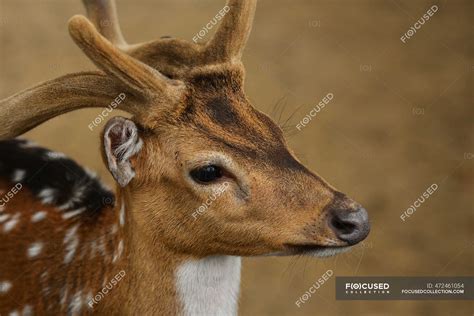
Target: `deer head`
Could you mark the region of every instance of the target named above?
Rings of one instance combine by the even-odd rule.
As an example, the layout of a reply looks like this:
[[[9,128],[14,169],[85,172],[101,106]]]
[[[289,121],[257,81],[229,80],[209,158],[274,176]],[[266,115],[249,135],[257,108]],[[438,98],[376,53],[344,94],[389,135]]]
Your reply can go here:
[[[116,116],[108,122],[103,132],[102,152],[105,162],[127,200],[128,211],[134,214],[134,229],[161,243],[173,251],[201,257],[217,254],[238,255],[295,254],[330,255],[357,243],[367,236],[369,229],[367,213],[362,207],[303,166],[288,148],[280,128],[268,117],[254,108],[243,91],[245,74],[241,58],[251,27],[257,0],[228,0],[230,9],[210,41],[205,44],[196,44],[169,38],[136,45],[128,45],[121,34],[113,2],[84,0],[90,19],[75,15],[69,22],[69,31],[75,42],[101,71],[70,74],[39,85],[0,101],[0,139],[7,139],[23,133],[53,117],[72,110],[88,107],[104,107],[123,92],[126,96],[119,108],[133,114],[132,120]]]

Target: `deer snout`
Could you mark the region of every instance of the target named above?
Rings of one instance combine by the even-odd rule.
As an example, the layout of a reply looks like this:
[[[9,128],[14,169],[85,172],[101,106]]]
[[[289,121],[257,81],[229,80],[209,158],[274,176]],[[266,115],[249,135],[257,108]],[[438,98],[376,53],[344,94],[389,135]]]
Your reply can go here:
[[[342,209],[332,210],[332,211],[329,217],[329,225],[339,239],[346,242],[350,245],[353,245],[365,239],[370,231],[370,227],[368,215],[367,211],[364,208],[360,207],[356,209]]]

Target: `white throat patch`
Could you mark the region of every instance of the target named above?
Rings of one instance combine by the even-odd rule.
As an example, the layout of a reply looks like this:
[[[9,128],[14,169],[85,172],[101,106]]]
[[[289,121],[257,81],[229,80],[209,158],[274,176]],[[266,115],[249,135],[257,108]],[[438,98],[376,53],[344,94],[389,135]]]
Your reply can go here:
[[[224,316],[231,315],[237,315],[238,300],[240,285],[241,257],[232,256],[214,256],[199,260],[188,261],[177,268],[176,275],[176,286],[184,315],[220,315]]]

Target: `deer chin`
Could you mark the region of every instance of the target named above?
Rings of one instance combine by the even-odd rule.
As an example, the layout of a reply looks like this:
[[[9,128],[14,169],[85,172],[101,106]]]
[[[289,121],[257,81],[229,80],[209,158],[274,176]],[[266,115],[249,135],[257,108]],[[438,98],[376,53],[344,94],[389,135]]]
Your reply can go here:
[[[293,245],[287,245],[292,255],[302,255],[316,257],[328,257],[336,255],[350,250],[353,246],[326,246],[306,244],[297,245],[299,244]]]
[[[287,250],[269,253],[261,256],[291,256],[300,255],[323,258],[334,256],[338,254],[346,252],[350,250],[353,246],[331,246],[309,245],[298,245],[292,244],[287,246]]]
[[[323,247],[320,249],[308,251],[302,254],[307,256],[318,257],[322,258],[327,257],[335,256],[335,255],[349,251],[352,247],[353,246],[347,246],[343,247]]]

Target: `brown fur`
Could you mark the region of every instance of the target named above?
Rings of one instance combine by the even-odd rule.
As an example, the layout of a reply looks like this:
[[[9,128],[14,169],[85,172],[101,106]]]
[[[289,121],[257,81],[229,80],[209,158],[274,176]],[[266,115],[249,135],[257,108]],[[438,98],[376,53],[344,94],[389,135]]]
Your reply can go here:
[[[80,290],[90,292],[94,295],[101,289],[105,280],[108,282],[121,268],[120,264],[112,265],[113,253],[117,250],[118,240],[124,240],[124,232],[118,222],[118,212],[114,212],[110,207],[103,209],[100,216],[92,220],[87,216],[79,216],[66,221],[62,217],[63,212],[52,206],[44,205],[31,194],[27,188],[23,188],[18,194],[7,203],[2,214],[14,215],[21,214],[17,225],[8,233],[0,233],[0,253],[4,259],[0,261],[0,280],[12,282],[12,289],[5,295],[0,295],[0,314],[7,314],[15,310],[20,312],[24,306],[29,305],[33,308],[34,314],[66,314],[68,304],[59,304],[65,288],[68,303],[72,296]],[[77,234],[79,239],[79,246],[73,261],[69,265],[64,263],[65,246],[63,242],[66,232],[78,224]],[[99,240],[99,236],[103,236],[107,256],[102,256],[97,252],[93,260],[91,244]],[[41,242],[45,245],[39,255],[32,260],[27,258],[27,249],[34,242]],[[32,216],[39,211],[47,212],[46,219],[36,223],[32,223]],[[1,182],[0,187],[0,192],[6,192],[12,187],[13,183]],[[112,233],[111,226],[116,224],[118,229],[116,233]],[[83,274],[87,274],[87,278],[82,278]]]
[[[96,26],[103,19],[109,17],[113,24],[100,28],[101,36],[84,17],[74,17],[70,23],[71,35],[93,62],[106,73],[77,74],[55,80],[0,102],[0,139],[16,136],[54,116],[83,106],[101,106],[123,91],[129,96],[121,108],[134,114],[133,120],[139,125],[143,148],[131,161],[136,174],[128,186],[119,190],[118,196],[125,199],[127,223],[118,236],[126,241],[124,254],[116,266],[104,261],[77,261],[65,270],[55,258],[47,262],[39,261],[30,273],[23,275],[27,287],[46,265],[50,266],[57,279],[86,286],[95,294],[100,288],[100,282],[123,268],[127,274],[121,282],[97,307],[96,312],[105,314],[170,315],[182,310],[176,296],[174,272],[178,265],[190,258],[201,258],[212,255],[252,256],[281,252],[293,253],[295,246],[347,246],[345,242],[338,239],[328,223],[328,215],[335,206],[353,210],[361,207],[303,166],[288,149],[280,129],[272,120],[252,106],[243,91],[244,69],[239,60],[249,34],[256,1],[229,0],[231,10],[210,42],[205,45],[189,44],[179,40],[167,39],[133,46],[126,44],[121,35],[113,3],[86,1],[88,12]],[[222,155],[232,161],[232,169],[225,180],[231,183],[227,193],[216,199],[209,210],[196,219],[190,215],[210,196],[211,189],[193,184],[187,175],[192,168],[211,159],[207,155]],[[106,211],[96,223],[81,223],[81,239],[91,240],[116,221],[119,209]],[[31,287],[14,302],[0,304],[0,312],[28,303],[41,288]],[[2,255],[7,251],[14,259],[21,243],[10,239],[1,239]],[[26,263],[4,262],[1,270],[12,276],[20,272]],[[19,207],[26,213],[37,207],[32,197],[24,196]],[[49,230],[62,236],[66,228],[61,223],[51,222]],[[19,227],[15,239],[30,236],[27,227]],[[7,125],[7,114],[21,115]],[[111,250],[117,248],[117,236],[110,243]],[[59,237],[50,236],[50,243],[58,243]],[[39,312],[48,306],[34,305]],[[6,211],[11,211],[16,206],[11,203]],[[118,46],[112,45],[103,35]]]

